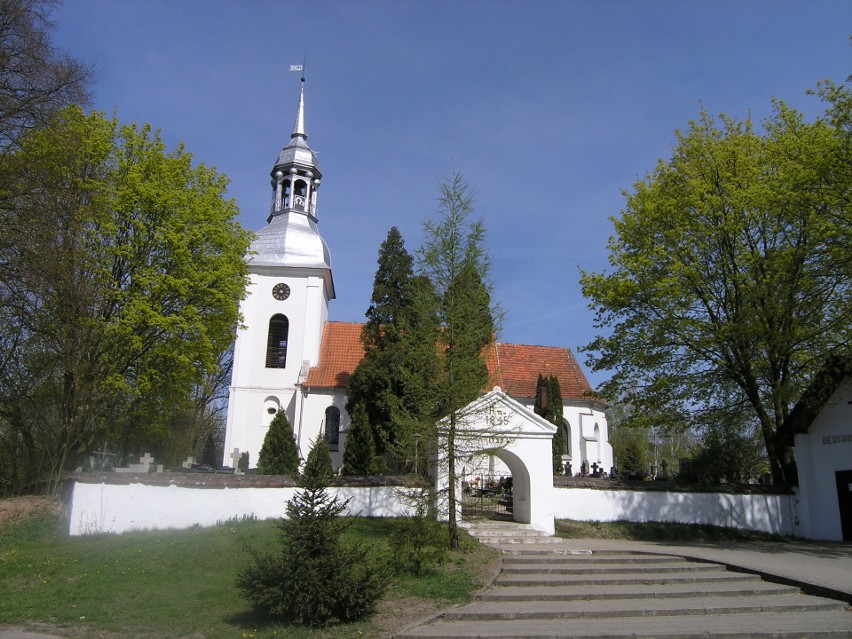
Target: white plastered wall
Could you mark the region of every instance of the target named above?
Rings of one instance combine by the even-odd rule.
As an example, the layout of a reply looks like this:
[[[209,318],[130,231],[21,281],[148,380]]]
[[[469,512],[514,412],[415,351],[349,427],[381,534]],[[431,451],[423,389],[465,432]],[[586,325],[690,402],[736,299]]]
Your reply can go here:
[[[811,425],[806,434],[796,434],[795,443],[799,480],[799,511],[801,536],[812,539],[831,540],[843,540],[835,472],[852,470],[852,378],[847,377],[840,385]]]
[[[458,456],[456,466],[457,481],[456,494],[461,495],[461,473],[477,452],[481,455],[493,454],[506,464],[513,477],[513,516],[515,521],[529,524],[532,528],[551,534],[555,532],[553,510],[553,478],[551,461],[552,439],[556,430],[554,426],[525,406],[496,388],[460,411],[457,422]],[[439,461],[435,487],[440,495],[448,488],[448,465],[445,457]],[[446,426],[446,419],[439,423],[439,431]],[[446,516],[446,502],[443,509]]]

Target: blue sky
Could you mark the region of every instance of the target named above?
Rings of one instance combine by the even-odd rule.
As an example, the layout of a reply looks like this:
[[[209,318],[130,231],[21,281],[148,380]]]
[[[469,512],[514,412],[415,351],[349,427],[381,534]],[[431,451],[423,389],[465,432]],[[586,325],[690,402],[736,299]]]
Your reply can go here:
[[[607,267],[606,244],[625,199],[622,193],[671,153],[675,130],[685,128],[702,110],[761,120],[769,114],[775,96],[813,116],[821,110],[818,100],[804,93],[822,78],[843,82],[852,71],[852,3],[845,1],[653,1],[460,0],[406,1],[68,0],[55,11],[54,43],[98,70],[93,107],[128,121],[152,123],[171,147],[182,140],[197,159],[227,174],[246,229],[263,228],[270,205],[269,171],[293,127],[300,77],[287,69],[305,58],[308,144],[319,154],[323,176],[318,209],[320,229],[331,248],[337,297],[329,310],[333,320],[362,321],[369,302],[378,248],[392,225],[398,226],[412,252],[421,244],[423,219],[435,216],[438,181],[458,170],[476,190],[476,207],[487,228],[495,297],[506,313],[500,341],[572,347],[574,351],[594,338],[593,314],[579,290],[579,268],[599,272]],[[594,386],[608,376],[586,370]]]

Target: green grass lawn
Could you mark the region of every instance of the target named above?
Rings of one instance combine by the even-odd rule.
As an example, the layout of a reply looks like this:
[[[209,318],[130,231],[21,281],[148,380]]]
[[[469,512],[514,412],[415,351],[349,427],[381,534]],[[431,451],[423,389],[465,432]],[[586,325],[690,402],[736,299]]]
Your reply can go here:
[[[55,633],[75,637],[182,638],[205,639],[254,637],[301,638],[379,638],[441,607],[466,599],[491,577],[497,560],[494,551],[468,542],[466,551],[451,554],[451,561],[435,573],[418,579],[411,577],[395,578],[376,616],[370,621],[316,631],[282,626],[262,626],[242,599],[235,585],[236,574],[250,561],[245,546],[272,551],[277,547],[275,521],[242,521],[225,523],[211,528],[75,537],[68,537],[57,514],[45,510],[5,525],[0,532],[0,623],[21,625],[48,624]],[[391,521],[357,519],[347,534],[375,547],[386,556]]]
[[[665,542],[732,542],[755,541],[789,541],[790,538],[754,531],[706,525],[673,523],[669,522],[651,522],[639,523],[622,521],[610,522],[563,520],[557,522],[557,536],[576,539],[589,538]]]

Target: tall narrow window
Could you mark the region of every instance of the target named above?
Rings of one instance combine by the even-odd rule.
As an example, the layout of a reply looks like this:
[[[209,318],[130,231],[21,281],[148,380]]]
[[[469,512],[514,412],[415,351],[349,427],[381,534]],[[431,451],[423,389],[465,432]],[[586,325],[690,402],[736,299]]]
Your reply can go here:
[[[270,319],[266,357],[266,368],[285,368],[286,364],[287,348],[289,328],[289,322],[286,316],[280,314],[276,314]]]
[[[338,451],[339,447],[340,413],[339,407],[331,406],[326,409],[325,414],[326,427],[325,428],[326,439],[330,451]]]

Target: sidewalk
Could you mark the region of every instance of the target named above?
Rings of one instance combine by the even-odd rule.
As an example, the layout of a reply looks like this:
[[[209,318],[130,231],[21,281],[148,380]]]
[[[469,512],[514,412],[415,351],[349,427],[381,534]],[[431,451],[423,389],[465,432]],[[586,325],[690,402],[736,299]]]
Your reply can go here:
[[[807,593],[841,599],[852,605],[852,544],[845,542],[824,542],[800,540],[789,542],[686,543],[671,544],[656,542],[643,542],[620,540],[579,539],[564,539],[565,547],[595,551],[616,550],[676,555],[721,563],[732,569],[741,569],[759,574],[770,581],[778,581],[798,586]]]

